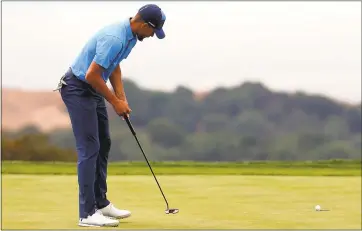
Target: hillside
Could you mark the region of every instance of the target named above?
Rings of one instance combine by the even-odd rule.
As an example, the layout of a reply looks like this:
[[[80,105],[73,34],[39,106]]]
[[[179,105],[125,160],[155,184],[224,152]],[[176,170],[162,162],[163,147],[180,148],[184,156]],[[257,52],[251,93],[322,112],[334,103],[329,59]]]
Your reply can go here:
[[[43,132],[51,132],[58,129],[65,129],[70,128],[70,121],[64,105],[58,92],[48,91],[36,91],[8,88],[2,88],[2,129],[9,131],[17,131],[29,126],[35,127]],[[205,97],[206,93],[195,93],[195,99],[201,99]],[[112,110],[109,110],[110,117],[115,117],[116,115]],[[107,105],[109,107],[108,102]]]
[[[7,130],[17,130],[27,126],[35,126],[45,132],[60,128],[70,128],[69,119],[62,102],[59,93],[51,91],[37,91],[39,92],[16,89],[2,88],[2,129]]]
[[[349,105],[321,95],[312,95],[301,92],[291,93],[272,91],[263,84],[249,82],[230,88],[218,88],[206,94],[197,94],[184,87],[179,87],[173,92],[164,92],[141,89],[133,82],[125,80],[125,88],[132,111],[131,120],[143,145],[151,159],[156,160],[236,161],[245,160],[310,160],[339,158],[352,159],[361,159],[361,104]],[[76,156],[68,151],[63,152],[57,148],[69,148],[74,151],[74,138],[69,126],[69,120],[58,94],[54,92],[33,92],[9,91],[5,89],[3,93],[3,130],[19,128],[32,124],[41,128],[43,134],[28,134],[35,129],[20,130],[17,134],[5,132],[4,152],[7,159],[41,159],[45,158],[51,160],[72,159]],[[127,160],[141,160],[142,156],[126,124],[110,108],[110,127],[112,142],[110,157],[112,161]],[[20,140],[9,141],[15,137]],[[39,146],[42,150],[34,150]],[[55,144],[56,148],[48,145]]]

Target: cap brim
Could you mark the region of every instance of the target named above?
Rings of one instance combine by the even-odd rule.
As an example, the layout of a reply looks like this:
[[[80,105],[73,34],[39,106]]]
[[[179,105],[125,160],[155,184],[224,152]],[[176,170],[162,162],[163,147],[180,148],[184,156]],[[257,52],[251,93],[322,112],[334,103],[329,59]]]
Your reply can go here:
[[[162,39],[165,38],[165,33],[163,29],[162,28],[157,30],[156,28],[155,33],[158,39]]]

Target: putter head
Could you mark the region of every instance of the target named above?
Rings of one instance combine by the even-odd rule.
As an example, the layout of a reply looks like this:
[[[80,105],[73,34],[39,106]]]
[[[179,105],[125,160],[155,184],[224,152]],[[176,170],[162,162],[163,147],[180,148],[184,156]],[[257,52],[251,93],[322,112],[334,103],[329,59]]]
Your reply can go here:
[[[179,209],[166,209],[165,212],[167,214],[175,214],[179,212]]]

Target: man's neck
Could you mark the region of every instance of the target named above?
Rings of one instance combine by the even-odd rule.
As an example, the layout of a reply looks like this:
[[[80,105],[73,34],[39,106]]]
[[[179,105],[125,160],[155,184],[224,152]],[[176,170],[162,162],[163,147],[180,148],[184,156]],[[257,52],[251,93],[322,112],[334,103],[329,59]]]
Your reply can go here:
[[[134,36],[136,36],[136,34],[134,26],[133,17],[130,17],[129,19],[131,30]]]

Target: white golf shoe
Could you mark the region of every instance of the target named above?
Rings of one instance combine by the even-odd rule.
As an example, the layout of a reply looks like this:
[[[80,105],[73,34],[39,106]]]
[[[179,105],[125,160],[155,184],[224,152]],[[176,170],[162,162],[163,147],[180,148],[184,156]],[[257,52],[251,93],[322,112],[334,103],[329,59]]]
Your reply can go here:
[[[109,218],[103,215],[101,211],[97,210],[93,215],[89,216],[86,218],[81,218],[79,221],[79,226],[88,227],[116,227],[119,225],[119,221],[114,219]]]
[[[111,202],[109,205],[101,209],[99,209],[105,217],[106,216],[112,218],[121,219],[126,218],[130,216],[131,216],[131,212],[127,210],[123,210],[117,209]]]

